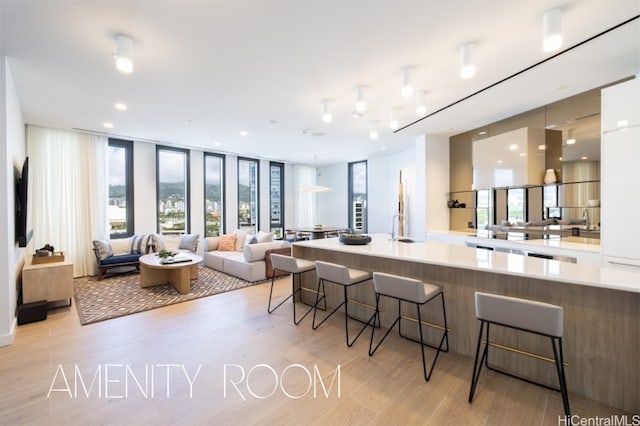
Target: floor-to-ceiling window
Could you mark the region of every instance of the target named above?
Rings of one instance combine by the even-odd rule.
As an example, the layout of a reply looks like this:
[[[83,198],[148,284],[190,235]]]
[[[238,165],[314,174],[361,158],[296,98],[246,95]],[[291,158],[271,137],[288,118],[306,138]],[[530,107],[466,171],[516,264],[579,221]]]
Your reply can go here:
[[[158,232],[164,234],[174,234],[189,233],[190,212],[189,207],[189,151],[184,149],[156,146],[156,153],[157,212],[158,210],[157,225]]]
[[[134,214],[133,169],[133,142],[117,139],[109,139],[108,159],[109,169],[109,188],[108,215],[110,238],[121,238],[128,237],[134,234]]]
[[[349,227],[353,230],[359,232],[367,232],[367,161],[349,163],[349,173],[348,177],[349,191],[349,200],[348,204],[349,212]]]
[[[218,236],[224,232],[224,164],[225,156],[220,154],[204,153],[204,175],[205,237]]]
[[[238,225],[239,229],[245,229],[253,233],[257,232],[259,228],[259,164],[258,160],[245,158],[238,158]]]
[[[270,166],[270,231],[274,233],[275,238],[282,238],[284,235],[284,164],[281,163],[271,162]]]

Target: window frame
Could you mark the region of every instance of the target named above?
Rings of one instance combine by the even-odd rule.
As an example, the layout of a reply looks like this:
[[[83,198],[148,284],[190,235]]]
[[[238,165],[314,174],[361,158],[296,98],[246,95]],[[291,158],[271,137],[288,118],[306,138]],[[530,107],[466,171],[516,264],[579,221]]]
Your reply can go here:
[[[133,141],[114,138],[108,138],[108,147],[117,147],[125,149],[125,181],[126,189],[125,202],[127,207],[126,210],[126,222],[127,224],[125,233],[114,234],[110,232],[109,238],[112,239],[129,238],[135,234],[135,212],[134,207],[135,203],[134,192],[133,164],[134,146]]]
[[[190,205],[190,190],[191,186],[190,181],[190,150],[188,149],[160,145],[156,145],[156,225],[157,233],[162,235],[160,223],[160,179],[159,181],[160,175],[160,153],[163,151],[177,152],[185,155],[185,188],[186,192],[185,197],[186,198],[185,203],[185,226],[184,233],[186,234],[190,233],[191,226],[190,221],[191,212]]]
[[[256,166],[256,206],[255,229],[256,235],[260,228],[260,161],[257,159],[239,156],[237,159],[237,167],[236,171],[237,183],[237,221],[238,229],[242,229],[240,219],[240,162],[253,162]]]
[[[280,239],[284,237],[285,209],[284,211],[285,203],[285,194],[284,190],[285,182],[285,170],[284,163],[271,161],[269,164],[269,229],[271,233],[276,229],[281,229],[281,234],[275,237]],[[274,225],[271,218],[273,202],[271,190],[272,190],[272,176],[271,172],[273,167],[279,169],[280,177],[279,187],[280,197],[279,203],[280,217],[280,222]]]
[[[360,160],[362,161],[348,162],[348,214],[349,228],[356,232],[361,232],[365,233],[368,232],[368,209],[367,205],[368,201],[368,160]],[[364,206],[363,225],[362,229],[356,229],[353,208],[354,199],[353,184],[353,176],[354,166],[359,165],[364,163],[365,169],[365,195],[364,200],[365,204]]]
[[[206,204],[207,198],[206,190],[207,180],[207,157],[215,157],[221,159],[221,199],[222,203],[221,214],[221,226],[219,231],[219,235],[226,233],[226,181],[225,177],[226,169],[226,155],[218,153],[204,152],[203,163],[203,189],[204,211],[204,237],[210,237],[207,232],[207,208]]]

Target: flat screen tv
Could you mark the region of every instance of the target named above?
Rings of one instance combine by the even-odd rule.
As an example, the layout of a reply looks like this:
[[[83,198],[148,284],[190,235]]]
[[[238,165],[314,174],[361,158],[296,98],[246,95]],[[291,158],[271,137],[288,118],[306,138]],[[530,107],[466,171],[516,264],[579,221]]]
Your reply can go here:
[[[29,173],[29,159],[27,156],[24,161],[20,176],[17,178],[16,185],[15,221],[16,229],[16,237],[19,247],[26,247],[31,238],[32,232],[28,229],[27,214],[28,187]]]

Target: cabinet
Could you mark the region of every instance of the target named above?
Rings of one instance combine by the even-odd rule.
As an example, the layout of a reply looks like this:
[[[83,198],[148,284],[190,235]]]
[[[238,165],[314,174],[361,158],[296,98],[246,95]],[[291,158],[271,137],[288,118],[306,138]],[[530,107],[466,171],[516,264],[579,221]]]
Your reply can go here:
[[[601,214],[602,220],[602,244],[603,266],[628,268],[640,271],[640,226],[636,223],[640,209],[640,192],[638,185],[640,178],[640,80],[634,79],[602,90],[602,140],[601,144],[602,200]]]
[[[22,295],[23,303],[27,303],[44,300],[49,302],[68,299],[70,303],[74,293],[73,286],[73,265],[71,261],[67,260],[61,262],[57,262],[38,264],[32,264],[29,256],[22,270]]]

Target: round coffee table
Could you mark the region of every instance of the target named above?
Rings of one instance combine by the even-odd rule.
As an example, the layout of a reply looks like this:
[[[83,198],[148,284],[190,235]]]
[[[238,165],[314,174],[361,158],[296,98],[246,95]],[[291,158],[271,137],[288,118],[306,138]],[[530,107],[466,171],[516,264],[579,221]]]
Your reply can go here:
[[[170,283],[180,294],[188,294],[190,290],[190,281],[198,279],[198,268],[202,260],[201,256],[190,253],[181,253],[176,262],[172,263],[162,263],[161,258],[154,253],[145,255],[139,257],[140,267],[140,286],[143,288]]]

